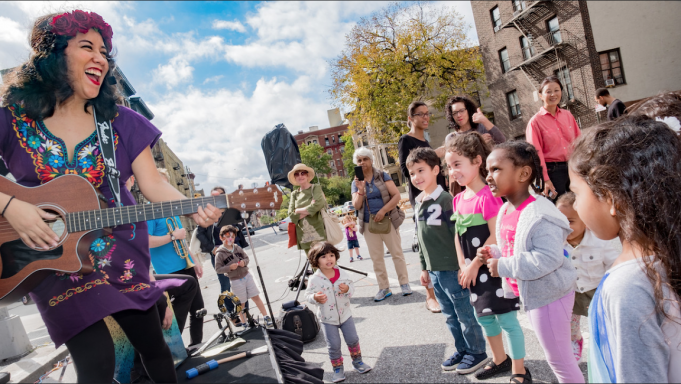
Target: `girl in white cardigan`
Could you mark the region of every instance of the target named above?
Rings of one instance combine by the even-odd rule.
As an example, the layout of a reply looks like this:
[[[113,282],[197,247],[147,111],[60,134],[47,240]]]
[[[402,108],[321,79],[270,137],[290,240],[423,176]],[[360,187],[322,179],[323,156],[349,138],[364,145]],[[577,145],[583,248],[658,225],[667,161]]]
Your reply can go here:
[[[360,373],[365,373],[373,369],[362,361],[359,339],[352,316],[350,305],[350,299],[354,291],[354,285],[346,273],[337,267],[337,261],[340,257],[338,249],[328,242],[318,242],[309,249],[308,256],[311,266],[317,269],[316,273],[309,279],[306,294],[307,303],[314,304],[318,307],[318,316],[322,324],[322,329],[324,333],[330,359],[334,371],[332,381],[337,382],[345,380],[340,334],[341,330],[350,353],[354,369]]]

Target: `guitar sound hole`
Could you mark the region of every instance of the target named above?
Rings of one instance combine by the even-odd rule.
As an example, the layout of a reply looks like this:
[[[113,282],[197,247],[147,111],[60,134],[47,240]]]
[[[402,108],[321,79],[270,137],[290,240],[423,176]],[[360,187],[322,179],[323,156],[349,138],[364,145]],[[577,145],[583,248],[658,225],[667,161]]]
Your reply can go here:
[[[45,211],[56,216],[56,219],[52,220],[45,220],[46,224],[54,231],[57,236],[61,239],[63,238],[66,232],[65,223],[63,219],[58,212],[49,209],[45,209]]]

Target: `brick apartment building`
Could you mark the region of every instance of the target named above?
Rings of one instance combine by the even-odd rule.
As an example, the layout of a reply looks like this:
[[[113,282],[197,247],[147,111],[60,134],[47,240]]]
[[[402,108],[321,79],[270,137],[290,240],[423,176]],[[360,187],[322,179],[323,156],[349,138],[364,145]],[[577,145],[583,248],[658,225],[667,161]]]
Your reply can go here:
[[[609,86],[611,95],[629,104],[663,90],[681,90],[681,77],[676,72],[681,59],[680,40],[676,20],[681,11],[681,2],[649,1],[604,2],[594,1],[475,1],[471,2],[494,113],[495,123],[509,138],[524,139],[526,124],[542,105],[538,94],[540,82],[549,75],[557,75],[563,84],[562,107],[570,110],[582,129],[593,125],[604,119],[604,113],[596,114],[594,97],[596,88]]]
[[[309,127],[309,131],[305,132],[301,130],[294,137],[298,145],[307,144],[318,144],[323,147],[324,151],[333,157],[329,164],[333,172],[325,175],[327,178],[335,176],[347,176],[344,167],[342,157],[344,150],[344,144],[341,138],[348,130],[348,124],[343,124],[339,109],[328,110],[330,128],[320,129],[316,126]]]

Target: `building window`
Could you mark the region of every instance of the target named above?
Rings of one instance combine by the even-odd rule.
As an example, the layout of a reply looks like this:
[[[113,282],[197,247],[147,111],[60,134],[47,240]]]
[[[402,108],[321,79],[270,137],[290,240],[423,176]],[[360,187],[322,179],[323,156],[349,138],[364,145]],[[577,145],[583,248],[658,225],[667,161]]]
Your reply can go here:
[[[514,14],[518,12],[520,12],[526,9],[526,1],[514,0],[512,1]]]
[[[555,74],[560,80],[563,84],[564,92],[567,92],[567,99],[572,101],[575,97],[571,81],[570,72],[567,67],[562,67],[564,68],[554,71]]]
[[[336,144],[335,143],[336,141],[335,140],[335,136],[332,136],[332,143]]]
[[[338,141],[339,143],[342,142],[342,135],[340,134],[338,134]]]
[[[504,48],[499,51],[499,56],[501,63],[502,69],[502,73],[506,73],[510,68],[510,62],[507,49],[505,48]]]
[[[344,173],[342,169],[340,170],[339,171],[339,176],[343,177],[344,175]]]
[[[393,173],[389,176],[391,176],[391,178],[394,182],[396,186],[400,186],[401,185],[399,179],[399,177],[397,173]]]
[[[310,141],[309,140],[307,144],[310,145],[313,143]]]
[[[559,24],[557,16],[555,16],[547,21],[547,29],[549,33],[548,39],[550,45],[560,44],[562,41]]]
[[[329,146],[330,144],[329,143],[329,139],[327,138],[325,138],[325,146]]]
[[[508,93],[507,94],[507,101],[509,109],[511,120],[515,119],[521,116],[520,106],[519,103],[519,99],[516,91],[515,90]]]
[[[314,140],[313,141],[314,144],[318,144],[317,140],[316,139]]]
[[[333,150],[329,149],[327,150],[327,154],[332,155],[332,151]]]
[[[335,162],[332,160],[329,161],[329,166],[333,168],[335,168]]]
[[[501,24],[500,12],[498,6],[496,6],[490,11],[494,32],[496,32],[500,30]]]
[[[606,86],[610,86],[626,84],[621,61],[619,48],[602,52],[599,53],[601,66],[603,77],[606,83]]]
[[[523,56],[523,59],[526,60],[530,59],[532,56],[536,55],[536,51],[535,49],[530,43],[529,39],[525,36],[521,36],[520,39],[520,43]]]
[[[344,147],[340,147],[340,152],[343,153],[344,153]]]

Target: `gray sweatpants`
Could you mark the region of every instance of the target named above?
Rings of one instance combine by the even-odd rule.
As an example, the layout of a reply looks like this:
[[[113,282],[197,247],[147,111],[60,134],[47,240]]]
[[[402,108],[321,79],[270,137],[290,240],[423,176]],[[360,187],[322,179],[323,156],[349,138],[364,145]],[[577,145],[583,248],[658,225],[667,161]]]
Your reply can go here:
[[[350,352],[353,361],[361,358],[361,352],[359,346],[359,340],[353,318],[351,317],[339,326],[325,323],[322,323],[322,327],[327,345],[329,356],[333,366],[342,365],[341,341],[340,334],[341,330],[344,338]]]

